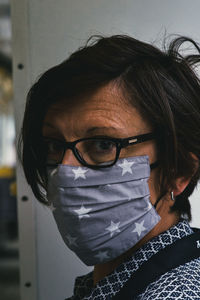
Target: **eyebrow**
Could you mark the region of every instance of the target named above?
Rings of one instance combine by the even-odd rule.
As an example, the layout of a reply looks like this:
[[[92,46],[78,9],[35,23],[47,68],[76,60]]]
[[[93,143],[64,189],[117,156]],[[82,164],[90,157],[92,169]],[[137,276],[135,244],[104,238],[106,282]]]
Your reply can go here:
[[[90,134],[94,132],[102,130],[104,131],[108,130],[112,130],[116,132],[120,132],[122,129],[121,130],[114,127],[108,126],[109,127],[103,126],[97,127],[96,125],[96,127],[92,127],[87,129],[86,132],[87,135],[89,133]]]
[[[116,128],[111,126],[105,127],[107,126],[96,126],[88,128],[85,132],[86,136],[87,134],[91,134],[99,131],[104,131],[111,130],[116,133],[125,133],[125,130],[118,128]],[[50,123],[45,121],[43,125],[48,127],[54,129],[58,130],[58,128]]]

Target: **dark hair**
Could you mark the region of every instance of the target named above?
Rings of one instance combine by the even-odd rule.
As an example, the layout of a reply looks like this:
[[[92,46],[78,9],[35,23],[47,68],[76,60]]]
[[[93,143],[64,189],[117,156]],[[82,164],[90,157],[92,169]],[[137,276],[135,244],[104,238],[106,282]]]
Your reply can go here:
[[[180,214],[185,214],[191,219],[190,206],[188,199],[195,187],[200,176],[199,160],[200,156],[200,82],[195,72],[195,67],[200,61],[200,48],[192,39],[185,37],[175,38],[169,45],[168,49],[162,51],[152,45],[137,40],[128,36],[115,35],[110,37],[92,37],[86,46],[73,53],[67,60],[45,72],[31,88],[28,94],[21,136],[23,147],[21,143],[21,158],[26,178],[38,200],[44,203],[48,204],[44,193],[47,183],[46,169],[44,163],[44,156],[41,151],[40,147],[41,133],[43,120],[48,108],[54,103],[63,99],[69,100],[73,98],[81,99],[81,95],[90,93],[112,81],[116,81],[130,102],[152,125],[157,135],[158,158],[159,160],[161,195],[174,188],[175,179],[179,177],[192,178],[186,189],[177,197],[172,209]],[[197,51],[197,54],[182,56],[180,47],[186,42],[190,42]]]

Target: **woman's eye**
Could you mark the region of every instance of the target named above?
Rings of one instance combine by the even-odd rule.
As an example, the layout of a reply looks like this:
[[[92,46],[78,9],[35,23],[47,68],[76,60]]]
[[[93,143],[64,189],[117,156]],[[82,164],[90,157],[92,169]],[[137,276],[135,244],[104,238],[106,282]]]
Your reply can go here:
[[[50,140],[44,140],[44,149],[46,157],[46,163],[49,164],[56,164],[61,162],[62,158],[64,147],[62,143],[58,141]]]
[[[94,157],[94,156],[103,157],[111,154],[114,152],[116,152],[116,145],[112,141],[106,140],[94,140],[86,142],[84,149],[85,149],[84,152],[89,154],[90,155]]]
[[[92,140],[86,140],[81,142],[77,144],[77,149],[82,157],[87,163],[96,165],[107,162],[107,161],[111,161],[115,160],[117,148],[115,143],[113,141],[104,139],[96,139]]]
[[[45,144],[45,149],[47,153],[47,154],[52,155],[50,154],[55,154],[60,152],[63,151],[63,145],[60,143],[56,141],[52,141],[48,140],[44,142]]]
[[[107,152],[108,151],[112,151],[114,146],[115,145],[111,142],[109,141],[105,141],[101,140],[103,141],[98,141],[94,142],[94,145],[93,146],[94,150],[99,151]]]
[[[98,139],[100,140],[89,140],[83,141],[77,144],[77,148],[81,154],[88,153],[88,155],[92,155],[92,156],[96,155],[100,156],[109,154],[116,151],[116,144],[109,140]]]
[[[60,145],[56,144],[58,143],[53,142],[49,142],[47,145],[48,151],[51,152],[55,152],[60,149]]]

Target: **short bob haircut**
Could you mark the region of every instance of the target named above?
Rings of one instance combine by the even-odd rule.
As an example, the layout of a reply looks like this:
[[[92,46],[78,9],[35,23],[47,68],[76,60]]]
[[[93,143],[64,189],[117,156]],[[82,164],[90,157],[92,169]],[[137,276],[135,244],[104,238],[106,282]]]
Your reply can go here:
[[[48,205],[50,204],[45,196],[47,185],[47,179],[45,161],[45,155],[42,151],[42,128],[44,116],[51,105],[61,100],[66,100],[66,109],[68,101],[81,101],[81,97],[94,92],[99,88],[112,81],[117,83],[128,101],[137,109],[145,119],[149,121],[156,133],[159,167],[159,183],[161,196],[174,189],[176,177],[192,178],[190,183],[182,193],[177,196],[174,204],[171,209],[179,215],[183,215],[191,219],[190,203],[188,199],[198,182],[200,175],[199,161],[200,157],[200,81],[196,73],[196,68],[200,60],[200,47],[191,39],[183,36],[177,37],[170,42],[169,46],[162,51],[154,46],[124,35],[115,35],[109,37],[93,36],[84,47],[73,53],[68,59],[46,71],[32,87],[28,93],[19,147],[20,155],[26,178],[35,196],[39,201]],[[187,55],[183,56],[180,48],[185,42],[190,42],[196,53]]]

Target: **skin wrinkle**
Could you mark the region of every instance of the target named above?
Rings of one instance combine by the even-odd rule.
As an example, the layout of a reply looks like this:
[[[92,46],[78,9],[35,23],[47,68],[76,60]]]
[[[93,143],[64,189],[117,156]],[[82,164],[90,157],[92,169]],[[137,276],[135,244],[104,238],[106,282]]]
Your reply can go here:
[[[122,101],[122,96],[119,90],[111,83],[102,87],[88,97],[84,97],[67,103],[63,100],[55,104],[48,110],[44,121],[43,134],[48,136],[56,135],[67,141],[71,141],[85,137],[86,132],[89,128],[96,127],[114,127],[116,130],[107,129],[107,131],[98,129],[96,135],[100,134],[123,138],[151,132],[152,128],[148,122],[144,120],[137,110],[126,101]],[[96,265],[94,269],[94,284],[111,272],[128,256],[132,255],[135,251],[150,239],[173,226],[180,220],[176,213],[170,213],[170,207],[173,203],[169,193],[160,200],[156,209],[161,218],[160,222],[136,245],[130,250],[113,260],[103,264]],[[132,146],[132,151],[127,152],[127,149],[122,149],[120,157],[126,157],[128,152],[130,156],[149,155],[150,164],[157,160],[156,143],[153,140]],[[151,171],[148,183],[150,192],[150,200],[153,205],[160,195],[157,186],[159,176],[157,168]],[[65,153],[62,164],[80,165],[69,148]],[[46,122],[57,128],[51,128],[45,125]]]
[[[65,109],[67,103],[68,115],[73,115],[73,121],[79,120],[79,115],[83,116],[83,122],[84,126],[80,127],[81,131],[76,133],[76,139],[81,137],[82,139],[85,130],[81,130],[86,126],[88,118],[92,122],[94,118],[94,124],[98,125],[98,119],[100,119],[100,124],[102,127],[102,117],[105,123],[108,119],[112,127],[122,130],[123,129],[119,124],[119,123],[123,124],[123,115],[119,114],[118,106],[121,104],[121,108],[123,108],[124,113],[128,114],[132,117],[132,111],[130,114],[130,105],[128,101],[123,98],[121,94],[117,88],[116,84],[111,83],[104,91],[103,95],[100,93],[96,93],[91,95],[94,101],[88,101],[88,96],[78,99],[72,99],[69,103],[63,100],[51,106],[48,112],[50,121],[49,124],[51,124],[51,119],[56,117],[56,114],[58,114],[57,118],[59,119],[59,114]],[[74,108],[76,105],[79,106],[78,115],[75,113]],[[60,124],[58,119],[53,125],[58,124],[58,129],[60,125],[64,127],[64,124]],[[135,135],[140,134],[141,128],[137,128],[136,134]],[[70,120],[69,118],[66,123],[65,119],[64,122],[65,123],[67,128]],[[126,124],[126,128],[128,127],[132,128],[132,121],[130,125]],[[117,94],[117,101],[114,100]],[[86,119],[84,121],[84,115],[86,115]],[[131,105],[131,109],[133,108]],[[44,121],[45,123],[46,117]],[[60,120],[62,122],[61,117]]]
[[[65,117],[63,121],[62,117],[63,110],[65,110],[65,104],[60,102],[60,111],[57,110],[57,116],[54,110],[54,106],[51,107],[46,117],[43,124],[48,123],[51,124],[53,118],[54,124],[55,130],[61,128],[67,133],[68,128],[71,129],[69,134],[66,134],[66,138],[74,131],[76,139],[84,137],[83,134],[88,129],[84,129],[87,127],[88,120],[90,120],[90,123],[94,125],[91,127],[105,126],[112,127],[121,131],[123,130],[125,134],[128,130],[130,133],[122,137],[134,136],[139,134],[146,133],[148,129],[144,127],[143,131],[141,133],[141,127],[135,123],[133,131],[132,117],[132,113],[126,109],[123,113],[129,115],[129,119],[127,119],[126,123],[126,127],[124,127],[124,120],[122,116],[123,114],[120,115],[118,109],[114,110],[113,103],[110,103],[110,108],[108,108],[106,114],[106,108],[97,109],[94,107],[89,108],[91,112],[89,111],[87,106],[83,109],[78,111],[78,116],[74,111],[72,106],[72,111],[68,110],[68,116],[73,114],[73,119],[68,117],[67,123]],[[81,124],[84,124],[79,126],[79,128],[76,128],[76,123],[78,119],[80,123],[80,114],[81,116]],[[44,128],[43,133],[47,132],[47,128]],[[110,111],[112,106],[112,115]],[[47,123],[47,116],[49,120]],[[69,127],[72,126],[72,128]]]

